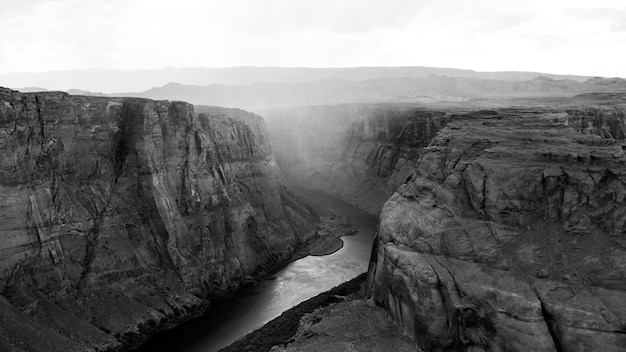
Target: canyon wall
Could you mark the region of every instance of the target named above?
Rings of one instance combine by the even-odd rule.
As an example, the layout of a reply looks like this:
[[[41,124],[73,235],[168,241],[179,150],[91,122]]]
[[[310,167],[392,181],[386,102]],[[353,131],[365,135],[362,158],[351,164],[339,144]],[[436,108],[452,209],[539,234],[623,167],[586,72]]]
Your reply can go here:
[[[0,294],[0,351],[77,351],[112,350],[137,341],[156,328],[200,313],[207,304],[207,297],[231,291],[263,265],[287,261],[296,248],[314,235],[317,219],[310,208],[289,189],[274,159],[262,118],[242,111],[213,108],[198,115],[188,103],[137,99],[71,96],[55,92],[24,94],[0,88]]]
[[[345,104],[334,106],[317,106],[270,110],[262,112],[267,121],[275,155],[280,168],[291,183],[298,186],[317,189],[338,196],[369,213],[377,215],[387,199],[399,185],[405,182],[422,147],[428,144],[438,131],[450,119],[451,113],[439,112],[385,104],[373,105],[359,105]]]
[[[624,351],[626,343],[626,161],[623,149],[626,105],[598,106],[562,108],[503,109],[455,115],[421,153],[408,180],[389,198],[382,209],[368,277],[368,297],[385,308],[424,351]]]

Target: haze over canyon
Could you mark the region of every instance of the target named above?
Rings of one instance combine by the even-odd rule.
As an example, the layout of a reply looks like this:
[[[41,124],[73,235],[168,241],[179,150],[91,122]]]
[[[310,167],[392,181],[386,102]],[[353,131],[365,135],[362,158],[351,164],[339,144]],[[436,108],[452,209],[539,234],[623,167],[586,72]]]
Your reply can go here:
[[[473,0],[315,0],[22,0],[3,2],[0,17],[0,352],[568,352],[626,352],[626,3],[622,0]]]
[[[243,67],[224,69],[177,69],[134,71],[81,71],[1,76],[0,102],[0,351],[129,351],[179,325],[166,337],[202,341],[203,327],[225,315],[262,311],[268,296],[291,302],[286,308],[278,304],[253,329],[276,317],[272,334],[245,338],[251,327],[241,327],[231,341],[194,350],[215,350],[241,337],[229,350],[274,351],[626,351],[626,83],[625,79],[522,72],[490,72],[420,67],[375,67],[332,69]],[[367,273],[348,293],[321,293],[367,269]],[[155,87],[139,91],[115,93],[98,82],[118,87],[117,80]],[[71,93],[46,89],[58,76],[71,83]],[[306,308],[286,309],[321,292]],[[180,329],[199,331],[187,336]],[[283,340],[267,340],[283,333]]]

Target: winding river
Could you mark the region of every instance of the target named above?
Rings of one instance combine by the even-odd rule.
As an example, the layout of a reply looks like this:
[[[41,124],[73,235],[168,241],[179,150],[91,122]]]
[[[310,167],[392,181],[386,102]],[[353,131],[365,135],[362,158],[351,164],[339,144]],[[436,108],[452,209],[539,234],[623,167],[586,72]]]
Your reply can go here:
[[[137,352],[149,351],[214,352],[230,344],[250,332],[260,327],[286,310],[316,295],[353,278],[367,270],[373,239],[377,224],[377,218],[364,212],[337,198],[317,191],[300,189],[300,193],[310,200],[347,217],[358,231],[355,235],[342,237],[344,244],[343,248],[332,254],[325,256],[308,256],[289,264],[270,279],[260,282],[257,286],[245,288],[239,291],[233,299],[216,302],[204,317],[197,318],[178,327],[158,334]]]

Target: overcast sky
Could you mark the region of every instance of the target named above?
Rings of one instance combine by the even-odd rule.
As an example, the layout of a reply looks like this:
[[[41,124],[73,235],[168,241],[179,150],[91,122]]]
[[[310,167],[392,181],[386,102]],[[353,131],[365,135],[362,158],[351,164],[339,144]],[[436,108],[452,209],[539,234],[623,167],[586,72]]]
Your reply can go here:
[[[166,67],[294,66],[331,67],[364,66],[426,66],[464,68],[484,71],[521,70],[554,73],[626,77],[626,0],[566,1],[536,0],[438,0],[209,0],[205,1],[181,0],[0,0],[0,73],[95,68],[150,69]]]

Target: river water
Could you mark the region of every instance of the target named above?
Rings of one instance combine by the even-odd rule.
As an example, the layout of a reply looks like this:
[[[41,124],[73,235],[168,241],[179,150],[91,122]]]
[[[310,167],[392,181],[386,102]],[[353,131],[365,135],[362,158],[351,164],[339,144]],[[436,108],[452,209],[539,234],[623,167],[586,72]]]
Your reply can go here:
[[[298,189],[300,193],[310,200],[347,217],[358,231],[355,235],[342,237],[344,244],[343,248],[333,254],[325,256],[308,256],[289,264],[270,279],[260,282],[258,286],[244,288],[238,291],[233,299],[216,302],[204,317],[197,318],[174,329],[157,334],[149,343],[138,351],[150,351],[213,352],[228,345],[276,317],[286,310],[316,295],[353,278],[367,270],[371,248],[377,224],[377,218],[365,213],[338,198],[313,190]]]

